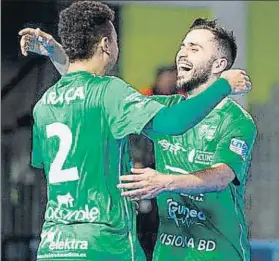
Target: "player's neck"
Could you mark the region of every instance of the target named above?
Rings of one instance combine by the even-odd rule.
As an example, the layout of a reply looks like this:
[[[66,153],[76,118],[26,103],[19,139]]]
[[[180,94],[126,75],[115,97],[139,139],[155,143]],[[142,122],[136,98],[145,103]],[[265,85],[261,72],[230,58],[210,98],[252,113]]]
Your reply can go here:
[[[80,71],[86,71],[92,74],[101,75],[99,76],[104,76],[106,72],[105,66],[102,66],[102,63],[99,63],[101,62],[94,59],[89,59],[91,60],[86,60],[78,61],[71,63],[70,64],[67,73],[70,73]]]
[[[217,80],[217,78],[215,77],[213,77],[209,79],[208,80],[206,83],[200,85],[194,89],[192,91],[188,92],[189,97],[191,97],[195,96],[199,94],[205,90]]]

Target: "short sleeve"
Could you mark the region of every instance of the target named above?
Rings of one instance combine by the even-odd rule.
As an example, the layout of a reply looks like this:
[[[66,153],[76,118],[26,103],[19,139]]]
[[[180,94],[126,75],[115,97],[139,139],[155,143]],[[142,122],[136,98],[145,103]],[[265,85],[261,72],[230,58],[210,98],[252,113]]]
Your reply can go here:
[[[43,162],[42,157],[41,148],[39,140],[39,134],[37,130],[36,124],[33,125],[32,138],[32,149],[31,162],[31,166],[37,168],[43,168]]]
[[[158,111],[164,107],[163,105],[141,94],[135,90],[129,85],[120,79],[118,78],[113,78],[108,84],[105,89],[104,93],[103,102],[103,107],[106,119],[113,135],[116,139],[120,139],[130,134],[140,134],[143,129],[150,121],[154,117]]]
[[[224,132],[224,136],[220,137],[220,141],[218,145],[215,153],[214,160],[213,164],[223,163],[229,166],[234,172],[236,176],[236,180],[233,181],[237,185],[242,184],[246,182],[248,167],[249,169],[251,158],[251,154],[254,144],[257,133],[256,127],[252,120],[243,118],[230,124],[230,126],[226,126],[226,131]]]

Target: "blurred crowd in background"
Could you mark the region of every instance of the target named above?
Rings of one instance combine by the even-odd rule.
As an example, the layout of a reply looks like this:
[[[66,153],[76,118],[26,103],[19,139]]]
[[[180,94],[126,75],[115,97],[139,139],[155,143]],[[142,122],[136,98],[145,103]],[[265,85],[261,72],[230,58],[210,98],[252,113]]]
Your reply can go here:
[[[109,1],[109,5],[116,11],[115,27],[119,34],[120,60],[112,73],[121,77],[135,86],[145,95],[168,95],[178,93],[175,87],[176,77],[176,70],[173,59],[180,43],[192,21],[198,17],[215,17],[227,27],[235,31],[239,49],[239,53],[235,66],[247,69],[253,83],[253,89],[250,95],[235,99],[243,106],[249,110],[257,123],[258,135],[253,155],[249,180],[247,184],[246,211],[252,248],[252,261],[272,261],[279,260],[279,147],[279,48],[279,25],[278,20],[279,2],[273,1],[228,2],[216,1],[186,1],[128,2]],[[1,83],[2,97],[1,181],[2,261],[33,261],[39,239],[38,235],[42,224],[46,199],[45,180],[42,171],[30,169],[31,127],[32,123],[31,110],[44,91],[61,77],[48,59],[34,54],[24,57],[20,54],[18,31],[26,26],[39,27],[57,38],[57,21],[59,12],[73,1],[68,0],[28,1],[13,1],[3,0],[2,5],[2,46],[1,67],[2,79]],[[148,214],[140,214],[138,220],[138,233],[149,260],[155,243],[158,220],[155,200],[153,200],[153,211]],[[145,138],[133,134],[130,138],[134,148],[134,161],[146,167],[154,167],[153,145]]]

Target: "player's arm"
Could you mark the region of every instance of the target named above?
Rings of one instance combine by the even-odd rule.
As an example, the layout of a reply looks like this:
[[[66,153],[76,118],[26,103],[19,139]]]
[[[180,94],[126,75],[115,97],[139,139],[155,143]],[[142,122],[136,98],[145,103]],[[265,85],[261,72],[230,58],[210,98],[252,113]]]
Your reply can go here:
[[[199,193],[216,192],[225,189],[232,181],[234,185],[245,184],[250,163],[252,151],[256,136],[256,127],[250,120],[244,119],[243,121],[239,120],[231,123],[223,138],[218,145],[214,157],[213,166],[210,168],[196,172],[191,175],[182,176],[174,175],[170,176],[169,184],[167,190],[178,192],[183,192],[193,194]],[[245,122],[249,121],[249,123]]]
[[[232,182],[234,185],[245,184],[247,176],[247,172],[250,164],[252,150],[256,135],[256,126],[251,122],[247,123],[247,120],[242,121],[240,120],[236,123],[230,123],[235,128],[229,128],[224,134],[223,138],[219,143],[214,158],[213,166],[209,168],[186,175],[176,175],[178,174],[163,175],[151,169],[132,169],[132,175],[121,177],[121,182],[130,182],[128,183],[122,183],[119,188],[129,189],[129,191],[124,192],[123,195],[132,199],[144,199],[154,197],[163,192],[167,191],[190,194],[197,194],[220,191],[224,189]]]
[[[20,43],[21,51],[24,56],[28,56],[28,51],[36,53],[40,55],[48,56],[53,64],[61,75],[63,75],[67,72],[69,65],[69,60],[61,44],[56,41],[51,35],[46,33],[42,31],[38,28],[37,29],[29,28],[25,28],[18,33],[21,37]]]
[[[244,92],[248,90],[246,86],[250,85],[249,79],[242,70],[231,70],[224,73],[223,78],[216,81],[202,93],[190,99],[184,100],[177,104],[167,107],[153,100],[149,97],[144,96],[135,90],[123,81],[118,78],[114,78],[108,83],[104,92],[103,102],[103,106],[107,121],[115,138],[120,139],[130,134],[140,134],[144,128],[148,126],[153,131],[161,134],[178,135],[183,133],[195,125],[208,115],[211,110],[229,94],[231,93],[231,89],[240,89]]]
[[[183,133],[195,125],[208,115],[208,114],[223,98],[232,93],[244,93],[250,90],[251,84],[248,77],[244,71],[238,70],[231,70],[223,73],[222,78],[213,83],[207,90],[197,96],[179,103],[170,107],[164,107],[160,104],[147,98],[143,101],[140,96],[145,97],[134,90],[138,97],[130,102],[126,98],[132,94],[124,83],[120,84],[115,83],[108,86],[108,98],[105,97],[105,101],[110,100],[111,93],[115,93],[114,99],[109,102],[112,104],[105,104],[106,110],[110,116],[108,121],[111,126],[115,138],[119,139],[129,134],[135,133],[138,134],[143,130],[145,126],[151,127],[152,131],[162,134],[178,135]],[[68,59],[61,45],[52,38],[52,36],[43,32],[38,29],[27,28],[18,33],[22,35],[21,42],[21,49],[23,54],[27,56],[27,51],[32,51],[41,54],[49,56],[60,73],[65,73],[68,63]],[[113,131],[122,127],[123,131]],[[144,103],[142,107],[138,105]],[[115,112],[120,113],[115,116]],[[119,127],[115,126],[119,123]],[[136,100],[138,104],[135,104]],[[130,115],[127,114],[129,111]]]

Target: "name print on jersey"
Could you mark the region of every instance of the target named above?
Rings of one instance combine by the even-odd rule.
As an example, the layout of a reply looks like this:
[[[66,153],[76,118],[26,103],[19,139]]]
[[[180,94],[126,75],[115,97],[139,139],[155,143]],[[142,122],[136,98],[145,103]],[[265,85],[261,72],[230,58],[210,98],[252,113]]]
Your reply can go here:
[[[55,92],[54,91],[48,92],[45,93],[42,98],[42,104],[45,104],[54,105],[59,103],[60,104],[64,103],[69,104],[73,101],[78,100],[83,100],[85,99],[84,88],[81,86],[82,87],[66,89],[68,90],[64,92],[63,92],[59,95]]]
[[[70,193],[65,194],[67,195],[61,195],[57,196],[57,203],[58,201],[57,207],[55,207],[49,206],[46,211],[46,219],[51,220],[56,220],[64,223],[73,222],[94,222],[98,218],[100,213],[98,208],[96,207],[90,208],[87,204],[82,208],[73,210],[71,209],[74,205],[74,199]]]

